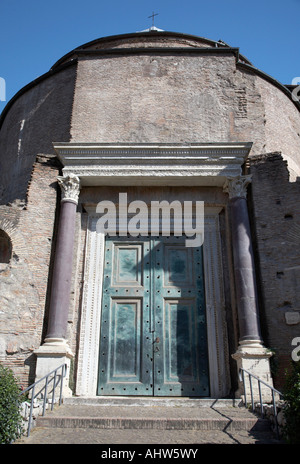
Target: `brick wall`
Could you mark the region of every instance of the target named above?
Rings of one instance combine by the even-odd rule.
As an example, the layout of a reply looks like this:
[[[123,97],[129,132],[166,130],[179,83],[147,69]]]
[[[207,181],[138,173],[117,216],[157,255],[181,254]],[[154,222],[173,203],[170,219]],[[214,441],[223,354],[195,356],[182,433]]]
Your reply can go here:
[[[280,151],[284,159],[288,159],[288,166],[290,171],[295,170],[294,176],[300,176],[300,119],[299,110],[291,100],[282,92],[273,85],[261,78],[257,77],[256,82],[265,110],[264,127],[265,125],[265,144],[261,153],[268,153]]]
[[[0,207],[0,226],[9,236],[12,242],[13,255],[9,264],[1,265],[0,272],[0,290],[1,300],[0,323],[0,361],[14,370],[21,384],[25,386],[34,380],[35,358],[33,351],[39,347],[42,340],[48,282],[57,203],[57,184],[56,179],[60,168],[53,157],[40,155],[33,166],[31,178],[27,193],[27,201],[18,205],[4,206]]]
[[[257,263],[259,271],[259,287],[261,298],[261,307],[263,331],[267,346],[275,351],[274,362],[277,370],[276,383],[278,388],[282,386],[285,368],[291,363],[292,339],[300,335],[300,216],[300,179],[296,182],[290,182],[287,164],[280,153],[272,153],[265,155],[257,156],[250,159],[250,171],[253,176],[251,190],[251,203],[253,215],[252,219],[255,235]]]
[[[150,143],[169,142],[175,143],[253,142],[252,155],[277,151],[290,156],[293,163],[300,165],[300,116],[299,111],[289,97],[278,87],[250,70],[238,66],[234,56],[230,54],[214,54],[213,48],[211,53],[195,55],[176,51],[172,54],[160,54],[159,51],[149,55],[132,53],[115,56],[105,55],[88,55],[79,57],[73,107],[71,137],[72,142],[80,141],[109,143],[114,142]],[[134,43],[125,43],[121,40],[106,44],[112,48],[125,48],[135,47],[146,48],[142,38],[136,38]],[[159,37],[155,43],[156,47],[172,44],[171,38],[165,39]],[[105,48],[105,43],[95,44],[90,48]]]
[[[24,201],[33,163],[39,153],[53,153],[53,142],[60,141],[70,141],[70,122],[72,109],[74,88],[76,73],[76,66],[71,66],[64,70],[50,76],[26,91],[13,102],[2,123],[0,134],[1,167],[0,172],[0,202],[4,204],[18,199]]]
[[[211,54],[195,56],[181,54],[162,56],[158,53],[152,56],[134,55],[119,56],[115,59],[111,57],[86,57],[78,62],[72,119],[71,141],[101,142],[105,143],[118,142],[153,143],[164,142],[181,143],[254,141],[258,151],[262,153],[264,142],[264,109],[259,92],[256,88],[256,76],[237,71],[234,55],[214,55],[213,50]]]

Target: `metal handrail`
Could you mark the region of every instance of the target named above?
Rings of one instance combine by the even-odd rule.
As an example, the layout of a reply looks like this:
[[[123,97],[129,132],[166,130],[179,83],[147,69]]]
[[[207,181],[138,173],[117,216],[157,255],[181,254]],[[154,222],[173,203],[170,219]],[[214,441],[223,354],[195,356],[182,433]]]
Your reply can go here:
[[[27,437],[29,437],[31,429],[32,422],[33,408],[34,399],[35,399],[37,395],[41,395],[44,389],[43,407],[42,414],[43,417],[45,415],[47,396],[48,389],[48,385],[53,381],[52,399],[51,410],[53,410],[54,403],[55,399],[55,390],[57,386],[56,380],[57,380],[58,371],[61,369],[60,380],[59,379],[60,386],[59,401],[59,405],[61,405],[62,400],[63,380],[66,375],[67,369],[67,364],[63,364],[58,367],[31,385],[21,392],[21,396],[32,390],[31,399],[29,418],[28,425],[27,433]],[[36,394],[35,393],[36,385],[45,380],[45,384],[41,390]],[[49,377],[54,374],[51,378]]]
[[[272,393],[272,400],[274,412],[274,417],[277,437],[279,438],[279,430],[277,416],[277,409],[275,399],[275,394],[278,394],[280,399],[283,397],[283,394],[272,386],[268,384],[255,375],[244,368],[240,368],[239,373],[240,381],[244,382],[243,383],[244,389],[245,406],[247,407],[247,398],[245,380],[245,372],[249,377],[249,381],[251,396],[251,402],[252,412],[255,409],[254,404],[254,400],[252,382],[252,377],[258,381],[258,386],[260,402],[260,408],[261,416],[264,417],[263,403],[262,401],[261,384],[262,384],[269,388]]]

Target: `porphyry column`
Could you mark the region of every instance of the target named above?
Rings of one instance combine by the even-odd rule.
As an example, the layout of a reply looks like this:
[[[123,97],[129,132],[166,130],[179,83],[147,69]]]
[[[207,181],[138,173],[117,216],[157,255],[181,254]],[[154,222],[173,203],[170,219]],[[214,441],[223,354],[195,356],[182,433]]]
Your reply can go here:
[[[78,177],[70,175],[65,177],[58,177],[58,181],[62,191],[61,207],[55,254],[52,283],[47,335],[45,341],[47,342],[65,339],[66,335],[71,286],[74,239],[76,211],[80,189],[80,183]]]
[[[270,384],[272,381],[270,372],[269,359],[271,354],[263,345],[260,328],[259,311],[253,251],[250,226],[246,196],[247,194],[247,187],[251,181],[251,175],[245,175],[227,179],[224,189],[229,195],[230,209],[230,215],[232,231],[232,242],[235,285],[239,326],[239,346],[237,351],[232,357],[237,360],[238,367],[246,369],[266,382]]]
[[[70,175],[63,177],[58,177],[58,182],[61,188],[62,197],[54,261],[48,323],[48,329],[44,344],[34,353],[37,355],[36,380],[40,379],[60,365],[65,363],[69,367],[70,361],[73,356],[66,339],[71,287],[73,255],[77,204],[80,191],[80,182],[78,177],[74,175]],[[71,392],[68,387],[68,377],[69,369],[67,369],[67,375],[64,381],[64,396],[69,396]]]

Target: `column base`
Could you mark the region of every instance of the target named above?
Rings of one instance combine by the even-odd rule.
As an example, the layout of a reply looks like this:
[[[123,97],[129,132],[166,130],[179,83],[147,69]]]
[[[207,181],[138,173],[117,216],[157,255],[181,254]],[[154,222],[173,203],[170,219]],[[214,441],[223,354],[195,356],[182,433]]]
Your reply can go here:
[[[71,360],[74,356],[66,340],[59,338],[45,339],[45,343],[42,345],[34,352],[37,356],[36,371],[36,376],[35,381],[37,381],[45,376],[58,367],[63,364],[67,364],[67,371],[63,381],[63,386],[62,397],[68,397],[72,396],[72,392],[69,386],[70,366]],[[51,397],[53,381],[51,382],[47,396]],[[59,388],[57,386],[55,396],[59,397]],[[61,374],[61,370],[58,371],[59,379]]]
[[[231,357],[237,361],[238,373],[241,368],[245,369],[269,385],[273,387],[273,382],[270,367],[270,358],[273,354],[267,349],[257,340],[249,340],[245,341],[241,341],[237,351]],[[263,402],[268,402],[272,401],[272,397],[271,390],[261,383],[261,393]],[[258,382],[256,379],[252,378],[252,388],[253,398],[255,402],[260,402]],[[245,383],[247,402],[251,402],[251,393],[249,377],[245,372]],[[239,376],[239,387],[236,393],[236,397],[244,397],[244,386]]]

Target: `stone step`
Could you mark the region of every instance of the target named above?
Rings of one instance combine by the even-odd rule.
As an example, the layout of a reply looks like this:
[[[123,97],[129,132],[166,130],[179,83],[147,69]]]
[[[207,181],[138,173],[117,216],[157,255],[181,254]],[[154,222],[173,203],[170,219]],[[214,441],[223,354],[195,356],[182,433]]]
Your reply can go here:
[[[269,430],[269,421],[260,418],[243,407],[236,406],[234,400],[216,400],[178,399],[162,398],[158,399],[105,397],[107,398],[74,398],[65,400],[64,404],[47,413],[44,417],[38,417],[36,426],[41,427],[100,429],[115,429],[182,430],[224,430],[228,431],[241,430]]]
[[[68,397],[63,400],[64,405],[88,405],[111,406],[144,406],[142,407],[151,406],[149,407],[158,406],[183,407],[195,407],[199,408],[208,407],[212,408],[213,407],[217,408],[226,407],[242,407],[243,403],[241,399],[229,399],[196,398],[178,397],[144,397],[122,396],[98,396],[96,397]]]

